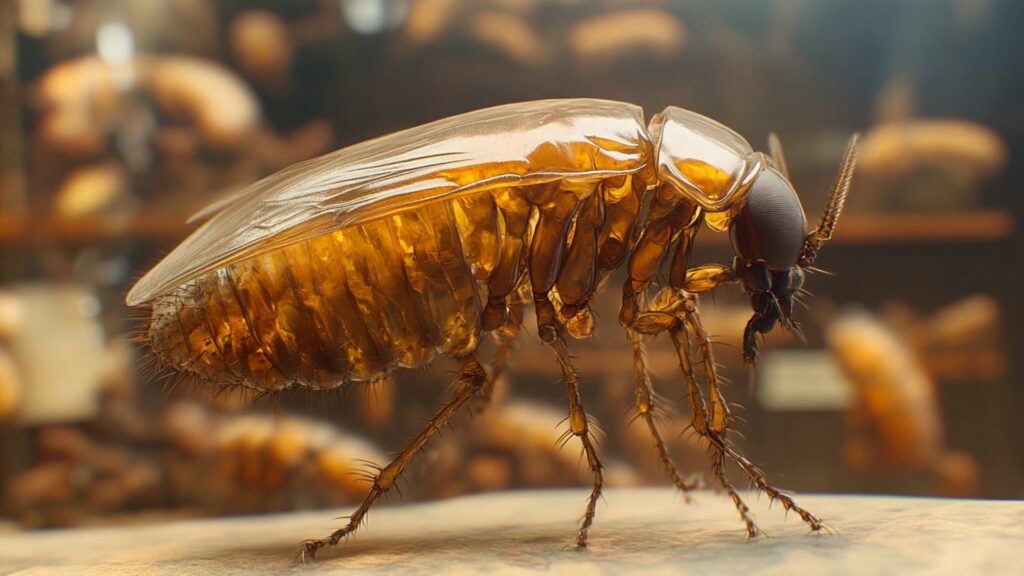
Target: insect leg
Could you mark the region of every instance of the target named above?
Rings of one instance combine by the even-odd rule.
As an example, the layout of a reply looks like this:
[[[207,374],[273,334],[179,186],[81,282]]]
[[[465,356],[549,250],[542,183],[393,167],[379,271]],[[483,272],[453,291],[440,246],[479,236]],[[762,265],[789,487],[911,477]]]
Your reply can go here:
[[[566,239],[569,229],[581,203],[575,195],[567,191],[557,189],[549,201],[539,204],[539,216],[529,250],[529,273],[539,335],[543,342],[549,343],[555,340],[562,332],[562,325],[558,320],[555,308],[549,296],[565,260]]]
[[[737,511],[745,525],[748,538],[756,537],[760,531],[750,515],[750,510],[727,477],[724,464],[724,439],[729,414],[720,394],[717,382],[717,373],[712,359],[703,354],[710,351],[710,341],[701,342],[700,334],[694,334],[698,339],[698,346],[704,356],[705,377],[709,379],[710,412],[703,392],[697,382],[694,365],[690,355],[692,347],[689,324],[684,321],[683,325],[679,326],[672,330],[671,337],[676,348],[694,409],[694,421],[697,432],[708,439],[716,450],[713,459],[712,468],[716,479],[732,500]],[[691,314],[684,312],[687,319]],[[685,301],[692,305],[692,300]],[[697,315],[694,308],[693,316]]]
[[[715,476],[721,485],[727,492],[745,525],[746,529],[747,538],[755,538],[759,533],[759,528],[750,516],[750,509],[739,495],[735,488],[726,475],[723,452],[717,450],[713,457],[712,469]]]
[[[687,270],[681,284],[677,284],[674,279],[671,285],[675,288],[685,289],[687,293],[696,294],[707,292],[712,290],[721,284],[731,282],[736,280],[735,274],[732,268],[717,264],[705,264]]]
[[[628,327],[632,324],[639,310],[638,296],[643,294],[652,281],[661,264],[662,259],[668,247],[671,237],[671,229],[670,224],[665,218],[651,223],[645,228],[628,262],[628,277],[623,286],[622,303],[619,316],[619,321],[623,326]]]
[[[581,550],[587,547],[589,530],[595,517],[597,501],[601,494],[603,486],[603,465],[597,453],[591,432],[589,419],[584,410],[580,397],[576,372],[571,362],[564,340],[557,338],[548,344],[555,354],[565,380],[569,405],[569,416],[570,432],[578,437],[582,443],[587,460],[593,476],[593,485],[577,539],[577,549]]]
[[[667,473],[677,488],[683,492],[685,499],[689,499],[688,492],[696,487],[696,482],[688,482],[682,478],[673,462],[657,424],[656,418],[659,414],[659,408],[656,403],[660,399],[654,391],[647,368],[646,355],[643,344],[643,335],[629,329],[628,333],[633,352],[636,384],[636,398],[637,416],[644,420],[655,443],[655,448],[661,461],[665,468]]]
[[[605,209],[604,220],[598,236],[598,269],[604,272],[616,269],[628,254],[628,247],[632,242],[635,228],[639,220],[641,202],[646,190],[646,181],[633,175],[625,175],[621,177],[605,179],[602,183],[599,191],[602,195]]]
[[[604,219],[604,208],[601,192],[597,190],[584,200],[576,218],[569,251],[556,283],[558,294],[563,304],[560,311],[560,317],[570,335],[578,339],[586,338],[592,335],[594,327],[593,317],[589,307],[589,303],[597,283],[598,271],[597,249],[599,232]]]
[[[708,439],[716,451],[713,462],[715,476],[721,486],[729,495],[746,526],[748,537],[756,536],[759,530],[750,515],[749,510],[725,474],[724,461],[726,444],[724,438],[728,415],[717,386],[717,372],[712,358],[704,357],[705,377],[713,378],[716,383],[713,388],[709,385],[709,392],[712,396],[710,412],[708,401],[698,383],[694,361],[691,357],[692,345],[686,310],[692,308],[694,317],[696,309],[691,298],[666,302],[655,311],[638,314],[635,319],[634,330],[644,334],[656,334],[667,331],[675,347],[691,404],[693,427],[700,436]],[[701,353],[710,352],[710,341],[700,346]],[[684,310],[682,314],[678,313],[680,308]],[[658,300],[663,300],[660,293]]]
[[[507,300],[509,296],[515,289],[523,268],[523,254],[528,234],[531,207],[520,190],[513,188],[500,188],[491,192],[500,216],[500,222],[503,233],[501,237],[497,262],[488,281],[488,299],[483,314],[483,330],[492,331],[504,325],[508,316]]]
[[[669,285],[674,288],[679,289],[686,288],[686,281],[689,276],[688,270],[695,237],[699,227],[697,226],[692,226],[683,231],[669,269]]]
[[[688,396],[691,403],[692,425],[697,433],[703,437],[707,437],[709,420],[707,403],[704,395],[697,382],[696,374],[693,363],[689,355],[690,343],[683,320],[671,313],[662,311],[654,311],[641,313],[636,316],[631,329],[641,334],[650,335],[655,335],[668,332],[676,349],[681,371],[688,388]]]
[[[659,270],[665,257],[673,246],[678,245],[677,255],[674,259],[672,269],[685,268],[701,215],[698,205],[680,199],[669,193],[663,188],[656,192],[651,208],[649,220],[630,256],[627,266],[628,279],[623,286],[623,295],[619,318],[621,326],[630,327],[640,310],[638,299],[648,288]]]
[[[815,532],[828,528],[821,519],[800,506],[787,494],[770,485],[767,481],[762,470],[737,451],[734,447],[719,436],[711,435],[711,441],[718,451],[718,455],[727,455],[749,478],[759,490],[764,492],[772,501],[778,501],[785,510],[797,513],[806,524]]]
[[[482,389],[487,378],[485,371],[473,355],[468,355],[462,358],[463,366],[454,386],[454,398],[439,411],[413,440],[410,445],[376,475],[369,493],[362,503],[350,517],[348,524],[324,539],[306,541],[298,552],[299,558],[303,560],[308,556],[313,559],[318,550],[326,546],[334,546],[343,538],[357,529],[376,500],[390,489],[408,464],[418,453],[431,436],[446,425],[451,416]]]
[[[694,299],[688,299],[681,308],[688,328],[695,336],[700,349],[708,383],[711,406],[711,425],[708,431],[708,438],[717,452],[716,461],[730,458],[748,477],[758,489],[762,491],[772,500],[781,503],[785,510],[795,511],[814,532],[826,528],[820,519],[798,505],[791,497],[770,485],[763,472],[735,449],[726,437],[730,413],[719,386],[719,380],[711,348],[711,341],[699,318]],[[745,504],[734,494],[734,489],[730,494],[739,511],[744,515]],[[723,469],[722,474],[715,471],[721,482],[726,482]],[[748,522],[748,535],[750,535],[750,526]]]
[[[692,334],[696,340],[696,344],[700,351],[704,370],[704,377],[708,387],[709,405],[710,409],[709,432],[720,435],[724,438],[726,434],[731,413],[720,389],[720,379],[714,357],[710,337],[703,326],[696,308],[696,296],[688,295],[680,307],[684,319],[688,334]]]
[[[517,346],[518,336],[521,329],[523,318],[523,303],[514,294],[508,307],[508,318],[503,326],[491,333],[498,345],[493,362],[488,372],[488,377],[477,402],[475,408],[478,413],[486,410],[493,401],[496,395],[496,388],[507,364]],[[503,393],[496,396],[501,397]]]

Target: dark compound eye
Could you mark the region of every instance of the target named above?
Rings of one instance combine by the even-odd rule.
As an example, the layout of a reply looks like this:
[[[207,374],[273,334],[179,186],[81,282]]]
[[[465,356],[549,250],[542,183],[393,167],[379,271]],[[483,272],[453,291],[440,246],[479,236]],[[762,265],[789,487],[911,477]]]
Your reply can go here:
[[[764,260],[771,270],[787,270],[795,265],[806,236],[806,219],[799,198],[790,183],[776,171],[767,169],[760,173],[748,192],[744,205],[733,221],[731,232],[735,250],[745,261]]]

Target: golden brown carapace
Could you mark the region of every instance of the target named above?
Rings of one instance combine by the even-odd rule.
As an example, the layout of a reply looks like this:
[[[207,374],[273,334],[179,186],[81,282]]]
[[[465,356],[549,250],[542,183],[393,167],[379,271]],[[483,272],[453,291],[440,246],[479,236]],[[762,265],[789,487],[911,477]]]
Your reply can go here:
[[[427,440],[466,402],[487,390],[492,380],[475,356],[480,340],[489,334],[501,343],[494,372],[499,371],[517,335],[522,304],[533,303],[540,337],[551,349],[567,386],[570,432],[580,438],[595,481],[576,543],[584,549],[603,483],[602,467],[582,404],[565,337],[586,338],[594,328],[589,302],[603,277],[625,264],[626,275],[619,318],[633,345],[637,379],[637,408],[673,481],[682,491],[690,488],[671,463],[654,418],[657,408],[644,359],[643,338],[665,333],[674,343],[691,403],[694,428],[712,447],[715,476],[734,501],[750,536],[758,534],[747,508],[725,475],[725,462],[732,461],[761,490],[819,531],[823,523],[766,482],[763,473],[735,450],[727,438],[731,415],[722,395],[710,340],[700,321],[695,294],[738,281],[751,296],[753,313],[744,336],[744,355],[752,364],[757,358],[757,336],[779,325],[795,329],[791,304],[821,245],[831,237],[853,172],[856,140],[851,142],[822,222],[810,232],[776,139],[767,154],[756,152],[737,133],[701,115],[671,106],[645,124],[641,108],[627,103],[579,99],[527,102],[471,112],[359,144],[285,169],[200,213],[206,222],[143,278],[128,294],[128,304],[152,307],[147,340],[162,363],[216,386],[243,386],[262,392],[298,387],[320,390],[380,379],[394,369],[422,367],[440,353],[462,363],[452,398],[406,449],[377,474],[370,493],[345,526],[326,539],[306,542],[301,552],[311,555],[357,529],[373,502],[388,489]],[[690,250],[702,222],[717,231],[730,231],[737,256],[731,265],[690,266]],[[669,281],[651,298],[644,297],[663,267]]]

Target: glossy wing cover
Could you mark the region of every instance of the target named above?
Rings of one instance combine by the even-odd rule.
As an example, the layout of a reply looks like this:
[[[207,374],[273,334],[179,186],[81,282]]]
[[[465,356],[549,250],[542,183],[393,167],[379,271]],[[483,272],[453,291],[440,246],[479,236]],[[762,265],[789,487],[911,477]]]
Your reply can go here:
[[[749,143],[737,133],[718,122],[694,112],[675,107],[669,107],[652,118],[649,131],[657,152],[656,170],[658,180],[676,190],[689,200],[696,203],[708,213],[705,220],[713,229],[726,231],[731,216],[741,205],[747,190],[764,165],[763,156],[753,151]]]
[[[128,293],[127,304],[138,305],[165,294],[200,275],[225,265],[336,229],[457,195],[503,186],[518,186],[565,179],[592,180],[647,170],[654,164],[641,108],[627,103],[587,99],[538,101],[500,106],[455,116],[365,142],[287,168],[202,212],[209,219],[148,273]]]

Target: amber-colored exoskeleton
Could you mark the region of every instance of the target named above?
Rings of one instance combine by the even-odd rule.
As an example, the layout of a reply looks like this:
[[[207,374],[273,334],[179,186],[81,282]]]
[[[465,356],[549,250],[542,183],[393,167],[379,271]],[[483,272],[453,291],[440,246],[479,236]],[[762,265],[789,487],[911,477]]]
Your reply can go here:
[[[690,490],[669,459],[654,417],[657,407],[644,361],[643,338],[667,332],[676,348],[696,431],[712,447],[714,475],[736,504],[751,537],[758,531],[724,469],[731,460],[759,489],[819,531],[823,523],[775,488],[729,441],[730,411],[722,394],[710,338],[701,323],[695,295],[727,282],[740,282],[751,296],[754,314],[747,326],[744,353],[749,362],[756,360],[757,336],[779,323],[791,327],[792,298],[822,244],[831,238],[854,168],[855,139],[851,143],[821,223],[808,233],[804,214],[775,139],[768,155],[754,151],[741,136],[707,117],[670,106],[646,124],[640,107],[613,101],[574,99],[511,104],[464,114],[359,144],[292,166],[197,214],[205,223],[138,282],[128,295],[128,305],[151,305],[148,341],[161,362],[218,386],[240,385],[267,392],[296,386],[324,390],[382,378],[397,367],[421,367],[439,353],[462,363],[451,399],[403,452],[377,473],[369,495],[344,526],[325,539],[308,541],[301,550],[310,556],[358,528],[375,499],[387,491],[422,446],[464,404],[487,391],[490,380],[475,354],[482,337],[489,334],[501,341],[495,371],[508,355],[520,324],[522,293],[531,294],[540,336],[560,366],[568,394],[570,432],[580,438],[594,483],[576,543],[584,549],[603,483],[602,468],[564,336],[584,339],[594,330],[589,303],[603,276],[626,265],[620,321],[629,334],[636,363],[638,413],[649,427],[666,468],[679,489]],[[732,265],[690,266],[690,250],[702,222],[717,231],[731,231],[737,255]],[[645,294],[665,264],[669,283],[650,299]]]

